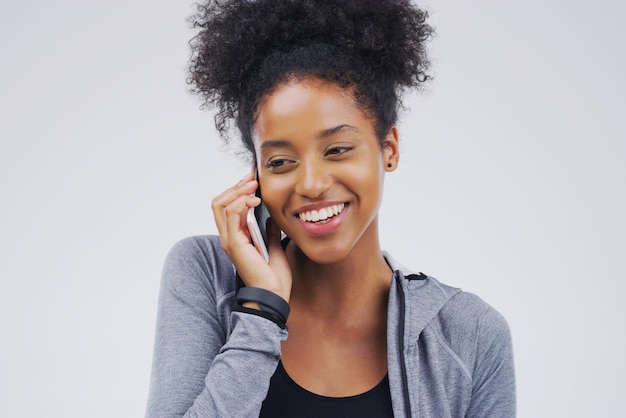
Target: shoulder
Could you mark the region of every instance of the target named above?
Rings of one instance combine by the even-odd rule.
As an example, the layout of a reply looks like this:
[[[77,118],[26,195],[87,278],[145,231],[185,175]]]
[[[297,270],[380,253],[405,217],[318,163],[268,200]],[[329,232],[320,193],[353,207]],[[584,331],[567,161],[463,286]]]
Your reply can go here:
[[[508,323],[502,314],[478,296],[472,293],[461,291],[448,300],[439,313],[438,317],[444,331],[448,334],[459,332],[474,334],[477,338],[496,334],[509,333]]]
[[[472,388],[471,401],[465,416],[500,416],[504,417],[515,416],[515,371],[511,333],[507,322],[503,315],[476,295],[466,292],[461,292],[451,298],[441,310],[432,328],[439,342],[470,379]]]
[[[508,328],[505,318],[494,308],[478,296],[472,293],[461,291],[450,298],[440,311],[439,318],[448,327],[452,329],[460,327],[465,329],[469,326],[471,328],[481,328],[486,330],[495,329]]]
[[[476,295],[468,292],[461,291],[447,301],[431,324],[431,328],[437,333],[441,343],[457,356],[460,361],[466,366],[471,376],[483,361],[497,362],[505,357],[511,356],[512,348],[510,329],[504,316],[489,304]]]
[[[163,285],[173,291],[178,292],[186,292],[207,291],[219,297],[233,289],[235,282],[234,268],[228,257],[222,249],[219,236],[193,236],[182,239],[173,245],[166,256],[163,268]]]
[[[182,239],[175,243],[168,252],[166,259],[166,263],[174,263],[180,265],[194,266],[200,263],[219,263],[230,262],[227,256],[222,250],[219,236],[213,235],[207,235],[205,236],[193,236]]]

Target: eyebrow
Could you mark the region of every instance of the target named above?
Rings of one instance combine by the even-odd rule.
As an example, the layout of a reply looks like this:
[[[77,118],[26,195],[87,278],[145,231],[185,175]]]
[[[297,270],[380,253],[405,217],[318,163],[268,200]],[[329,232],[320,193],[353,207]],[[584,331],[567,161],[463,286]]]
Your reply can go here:
[[[331,128],[327,129],[321,131],[317,136],[318,139],[322,139],[333,135],[343,130],[351,130],[356,132],[359,130],[358,129],[350,125],[344,124]]]
[[[358,129],[353,126],[345,124],[343,124],[331,128],[325,129],[321,131],[316,135],[316,139],[323,139],[331,136],[341,131],[346,130],[350,130],[358,133]],[[275,148],[286,147],[290,145],[290,143],[288,140],[280,139],[274,140],[268,140],[263,142],[260,146],[261,149],[270,148]]]

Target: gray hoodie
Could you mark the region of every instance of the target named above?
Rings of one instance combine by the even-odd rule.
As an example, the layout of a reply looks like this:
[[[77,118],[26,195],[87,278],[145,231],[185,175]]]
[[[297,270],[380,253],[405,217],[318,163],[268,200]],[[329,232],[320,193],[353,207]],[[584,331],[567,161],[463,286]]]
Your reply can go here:
[[[235,310],[236,279],[233,265],[221,248],[219,236],[189,237],[175,245],[168,255],[164,266],[159,300],[151,381],[146,417],[257,417],[281,355],[280,343],[288,337],[288,331],[262,316]],[[386,260],[394,271],[388,302],[388,371],[394,417],[491,417],[506,418],[515,416],[515,382],[511,338],[506,321],[499,313],[476,296],[442,284],[431,277],[409,271],[385,253]]]

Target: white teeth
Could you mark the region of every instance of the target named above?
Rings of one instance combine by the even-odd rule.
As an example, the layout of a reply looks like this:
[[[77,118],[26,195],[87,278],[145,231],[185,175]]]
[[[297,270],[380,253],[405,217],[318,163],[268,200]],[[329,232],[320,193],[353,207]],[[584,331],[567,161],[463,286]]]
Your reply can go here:
[[[342,212],[345,207],[345,203],[342,203],[317,210],[313,210],[299,213],[298,216],[302,221],[313,222],[324,221]]]

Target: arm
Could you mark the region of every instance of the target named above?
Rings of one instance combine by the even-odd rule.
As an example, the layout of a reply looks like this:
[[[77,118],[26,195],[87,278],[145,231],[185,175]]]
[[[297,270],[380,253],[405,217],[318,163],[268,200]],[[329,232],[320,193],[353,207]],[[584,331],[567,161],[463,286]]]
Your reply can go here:
[[[216,417],[220,416],[239,417],[257,416],[268,389],[270,380],[280,356],[280,341],[286,339],[287,331],[264,317],[247,312],[231,312],[223,307],[233,300],[235,280],[231,264],[226,257],[211,245],[203,250],[196,240],[188,239],[180,242],[169,253],[164,266],[159,301],[151,383],[146,417]],[[222,295],[216,285],[219,280],[232,280],[232,291]],[[228,322],[232,323],[232,330],[228,336]]]
[[[489,309],[481,316],[476,341],[476,360],[474,370],[472,374],[472,396],[466,417],[470,418],[485,417],[510,418],[516,416],[516,396],[514,364],[511,335],[507,322],[495,309]]]

